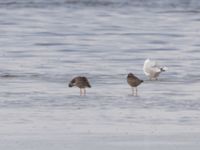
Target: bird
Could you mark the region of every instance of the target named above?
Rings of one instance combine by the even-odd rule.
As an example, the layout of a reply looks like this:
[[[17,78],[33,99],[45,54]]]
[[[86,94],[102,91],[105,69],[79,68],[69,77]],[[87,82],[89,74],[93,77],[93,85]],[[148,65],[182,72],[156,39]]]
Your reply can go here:
[[[74,78],[70,81],[70,82],[68,86],[70,87],[74,87],[75,86],[79,88],[80,88],[80,96],[85,95],[86,95],[86,87],[91,88],[91,86],[87,78],[83,76],[78,76]],[[82,90],[83,88],[83,92]]]
[[[168,68],[167,67],[163,67],[159,66],[157,62],[149,59],[150,58],[147,58],[144,63],[143,68],[144,74],[151,80],[158,80],[158,76],[159,76],[161,72],[165,72]]]
[[[132,95],[134,95],[134,93],[136,97],[137,95],[137,86],[138,86],[144,81],[142,80],[137,77],[132,73],[129,73],[127,77],[127,83],[131,86],[132,90]],[[136,94],[135,94],[134,89],[135,87]]]

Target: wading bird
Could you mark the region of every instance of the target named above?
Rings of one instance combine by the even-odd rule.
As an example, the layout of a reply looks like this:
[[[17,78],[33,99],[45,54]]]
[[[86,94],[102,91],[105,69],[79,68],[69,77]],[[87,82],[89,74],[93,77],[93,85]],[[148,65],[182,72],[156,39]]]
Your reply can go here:
[[[156,61],[153,61],[149,59],[146,59],[143,66],[143,70],[145,75],[151,80],[157,80],[159,75],[160,75],[160,73],[165,71],[169,68],[165,67],[162,67],[158,65]]]
[[[70,81],[69,86],[70,87],[71,87],[75,86],[80,88],[80,95],[86,95],[86,87],[91,88],[91,86],[87,78],[82,76],[79,76],[74,78]],[[82,90],[83,88],[83,92]]]
[[[132,90],[132,94],[136,96],[137,96],[137,87],[139,85],[144,81],[142,80],[141,80],[134,75],[135,74],[129,73],[127,77],[127,81],[130,86],[131,86]],[[135,90],[136,92],[134,92],[134,88]]]

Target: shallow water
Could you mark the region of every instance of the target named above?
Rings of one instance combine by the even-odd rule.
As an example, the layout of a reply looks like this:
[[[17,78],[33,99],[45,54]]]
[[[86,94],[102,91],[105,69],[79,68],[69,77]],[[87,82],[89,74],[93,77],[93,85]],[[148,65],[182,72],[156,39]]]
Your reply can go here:
[[[0,69],[0,108],[1,124],[0,131],[2,140],[0,145],[0,149],[75,149],[121,149],[120,140],[126,149],[152,149],[156,150],[169,149],[199,149],[198,139],[200,130],[200,101],[199,88],[200,76],[199,33],[200,20],[199,9],[200,5],[197,0],[190,1],[170,0],[142,1],[136,0],[130,1],[126,0],[122,2],[109,0],[103,1],[77,0],[71,1],[53,0],[46,2],[42,0],[32,1],[20,1],[16,2],[11,0],[7,2],[0,1]],[[161,74],[158,81],[149,81],[142,72],[143,61],[147,58],[156,59],[162,65],[166,65],[170,70]],[[68,82],[76,75],[87,76],[92,85],[92,89],[87,89],[87,96],[79,97],[79,88],[68,88]],[[145,82],[138,87],[139,96],[135,97],[131,96],[131,90],[126,81],[126,76],[131,71]]]

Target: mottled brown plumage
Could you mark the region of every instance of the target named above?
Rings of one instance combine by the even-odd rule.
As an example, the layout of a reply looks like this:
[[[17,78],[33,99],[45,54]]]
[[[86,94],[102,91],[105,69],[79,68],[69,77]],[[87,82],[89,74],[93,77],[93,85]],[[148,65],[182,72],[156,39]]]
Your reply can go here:
[[[86,87],[91,88],[91,86],[87,78],[85,77],[79,76],[74,78],[70,81],[69,86],[70,87],[71,87],[75,86],[80,88],[80,95],[83,95],[84,94],[85,96],[86,92],[86,88],[85,90]],[[84,93],[82,93],[82,89],[84,89]]]
[[[137,86],[141,84],[143,81],[144,80],[141,80],[134,75],[135,74],[129,73],[127,77],[127,81],[128,83],[132,88],[132,92],[133,92],[132,94],[134,95],[134,88],[136,89],[136,96],[137,94]]]

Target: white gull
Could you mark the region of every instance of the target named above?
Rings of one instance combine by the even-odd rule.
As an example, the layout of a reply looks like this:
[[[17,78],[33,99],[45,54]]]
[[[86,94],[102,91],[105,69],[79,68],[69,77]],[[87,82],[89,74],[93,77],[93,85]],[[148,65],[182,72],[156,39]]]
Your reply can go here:
[[[143,70],[146,76],[151,80],[157,80],[160,73],[165,71],[169,68],[165,67],[163,67],[159,66],[157,62],[155,61],[153,61],[148,58],[149,59],[146,59],[144,63]]]

